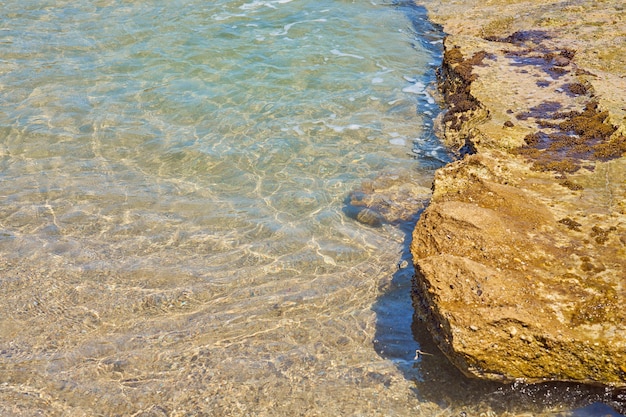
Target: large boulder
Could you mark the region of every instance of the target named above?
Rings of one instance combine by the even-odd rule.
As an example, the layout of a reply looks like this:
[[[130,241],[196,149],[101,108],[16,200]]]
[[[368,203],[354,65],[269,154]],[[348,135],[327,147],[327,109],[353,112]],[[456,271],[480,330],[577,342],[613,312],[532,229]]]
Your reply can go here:
[[[435,196],[416,227],[411,248],[416,262],[414,304],[418,313],[426,322],[437,343],[452,362],[468,375],[503,381],[522,380],[529,382],[562,380],[626,386],[626,233],[623,218],[595,215],[602,199],[596,200],[597,206],[587,214],[585,205],[593,203],[593,197],[584,198],[581,191],[574,192],[558,184],[542,183],[543,176],[514,161],[500,159],[500,154],[472,155],[439,171],[435,180]],[[578,208],[563,212],[563,205],[555,203],[570,199],[579,201]],[[622,175],[626,174],[622,163]]]

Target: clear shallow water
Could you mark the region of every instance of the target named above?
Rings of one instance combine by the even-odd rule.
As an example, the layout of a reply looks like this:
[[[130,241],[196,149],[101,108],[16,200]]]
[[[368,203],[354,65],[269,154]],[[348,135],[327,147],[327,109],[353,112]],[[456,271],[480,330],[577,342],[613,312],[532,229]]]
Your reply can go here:
[[[474,383],[458,376],[439,355],[415,360],[415,348],[434,352],[418,323],[412,329],[409,290],[412,271],[406,249],[411,223],[368,228],[343,214],[345,196],[368,180],[396,176],[429,188],[433,170],[449,159],[429,130],[437,108],[431,94],[441,35],[424,20],[423,11],[409,5],[343,1],[37,1],[4,3],[0,15],[0,199],[0,415],[264,415],[458,415],[462,413],[552,413],[603,398],[603,393],[578,387],[531,389]]]

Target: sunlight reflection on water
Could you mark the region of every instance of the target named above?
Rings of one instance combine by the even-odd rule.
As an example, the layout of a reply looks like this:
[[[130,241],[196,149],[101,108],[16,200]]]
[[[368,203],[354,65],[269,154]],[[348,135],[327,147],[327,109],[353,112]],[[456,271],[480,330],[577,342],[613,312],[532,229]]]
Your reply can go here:
[[[345,196],[365,180],[398,171],[428,189],[434,170],[449,158],[432,134],[434,76],[431,61],[438,61],[441,34],[424,20],[424,11],[413,6],[335,1],[160,1],[134,2],[102,1],[9,1],[1,15],[3,53],[0,59],[0,160],[3,204],[0,208],[0,358],[0,413],[12,415],[180,415],[457,415],[466,403],[445,402],[454,378],[432,385],[442,389],[441,398],[411,380],[436,381],[429,367],[416,367],[409,295],[410,265],[398,271],[397,264],[410,261],[406,249],[411,224],[370,228],[343,215]],[[478,395],[473,406],[478,410],[491,410],[493,405]]]

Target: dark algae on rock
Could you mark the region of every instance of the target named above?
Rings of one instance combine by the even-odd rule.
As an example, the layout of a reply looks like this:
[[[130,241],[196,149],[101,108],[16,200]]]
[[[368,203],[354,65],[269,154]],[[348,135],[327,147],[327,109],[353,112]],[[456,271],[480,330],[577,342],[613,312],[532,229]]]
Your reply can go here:
[[[486,52],[480,51],[473,54],[471,58],[465,59],[458,46],[445,49],[443,63],[438,73],[442,91],[447,107],[442,119],[442,123],[449,133],[449,137],[455,132],[460,132],[469,125],[472,120],[481,120],[488,117],[488,112],[471,93],[471,83],[478,77],[473,72],[473,67],[482,63],[486,56]],[[459,148],[462,153],[473,153],[474,151],[470,141],[461,139],[464,133],[460,133],[453,147]]]
[[[608,112],[599,110],[597,101],[590,101],[585,107],[583,111],[573,111],[566,113],[557,112],[555,107],[546,102],[543,109],[533,109],[528,113],[540,120],[540,125],[548,131],[540,131],[529,134],[524,138],[525,145],[515,151],[531,160],[535,169],[570,173],[576,171],[589,160],[607,160],[621,157],[626,151],[626,137],[622,134],[616,134],[618,127],[611,125],[608,121]]]

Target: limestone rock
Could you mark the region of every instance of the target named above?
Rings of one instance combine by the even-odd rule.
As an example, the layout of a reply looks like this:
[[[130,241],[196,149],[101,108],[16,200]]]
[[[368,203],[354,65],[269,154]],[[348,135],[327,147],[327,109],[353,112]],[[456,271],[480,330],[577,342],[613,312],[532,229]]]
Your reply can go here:
[[[528,382],[563,380],[626,386],[626,312],[623,307],[626,296],[626,245],[622,240],[626,226],[618,217],[601,229],[610,232],[598,240],[597,227],[599,216],[576,216],[575,229],[541,196],[552,195],[555,201],[575,193],[558,184],[541,186],[553,189],[545,194],[526,189],[523,185],[538,182],[544,174],[530,171],[523,163],[510,163],[498,153],[471,155],[439,171],[435,180],[435,197],[423,214],[415,230],[411,249],[416,260],[417,277],[414,297],[416,310],[427,323],[440,347],[460,369],[470,375],[505,381],[522,379]],[[506,167],[506,176],[496,173]]]
[[[435,176],[432,199],[416,225],[411,248],[416,268],[413,299],[417,314],[424,320],[443,352],[467,375],[503,381],[574,381],[626,388],[626,99],[615,91],[626,91],[626,79],[618,74],[615,61],[626,55],[626,45],[613,45],[611,31],[618,31],[621,8],[615,7],[616,16],[606,11],[614,1],[609,0],[600,7],[592,3],[556,15],[546,14],[546,2],[520,1],[498,9],[500,18],[490,19],[491,2],[422,2],[448,33],[440,76],[441,92],[449,108],[438,121],[443,141],[458,151],[461,159],[439,170]],[[564,24],[547,25],[547,17]],[[586,31],[591,24],[595,34]]]

